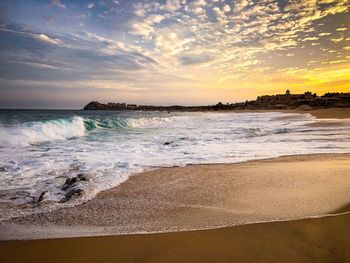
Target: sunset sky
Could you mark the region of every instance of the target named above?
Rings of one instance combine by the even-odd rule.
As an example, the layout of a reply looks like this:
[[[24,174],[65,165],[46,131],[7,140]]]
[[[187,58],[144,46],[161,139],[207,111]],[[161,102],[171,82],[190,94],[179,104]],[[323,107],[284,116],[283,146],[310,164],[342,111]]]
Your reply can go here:
[[[80,108],[91,100],[163,105],[178,104],[188,105],[213,104],[219,102],[235,102],[252,99],[263,94],[284,93],[287,88],[296,93],[309,90],[321,94],[328,91],[350,91],[350,0],[173,0],[143,1],[121,0],[70,1],[66,0],[1,0],[0,5],[0,108]]]

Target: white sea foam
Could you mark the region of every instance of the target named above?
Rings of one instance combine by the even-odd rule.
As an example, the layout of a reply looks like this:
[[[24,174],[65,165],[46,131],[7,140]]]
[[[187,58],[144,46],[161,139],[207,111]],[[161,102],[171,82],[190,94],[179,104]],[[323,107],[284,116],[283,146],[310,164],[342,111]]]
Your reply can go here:
[[[4,219],[25,214],[51,210],[64,206],[76,205],[94,196],[101,191],[115,186],[128,179],[131,174],[157,167],[182,166],[188,164],[213,163],[228,163],[275,157],[283,155],[350,152],[350,123],[346,122],[339,126],[308,125],[318,121],[309,114],[263,113],[174,113],[147,112],[125,113],[114,112],[110,113],[97,112],[92,115],[84,115],[76,116],[66,113],[60,113],[58,118],[43,121],[39,118],[26,124],[14,125],[0,124],[0,200],[3,204],[0,219]],[[89,181],[80,182],[75,186],[84,190],[84,195],[64,203],[59,203],[66,193],[62,188],[66,179],[76,176],[80,173],[88,173],[92,175]],[[31,205],[43,191],[47,191],[44,199],[40,206]]]
[[[0,147],[13,146],[26,146],[43,142],[55,140],[61,140],[84,136],[85,132],[84,119],[81,117],[74,117],[71,119],[65,119],[53,120],[45,122],[36,122],[25,125],[22,125],[14,127],[0,127]]]
[[[128,126],[134,128],[139,127],[156,126],[173,120],[175,118],[157,117],[152,117],[148,118],[134,118],[128,119],[127,124],[128,122]]]

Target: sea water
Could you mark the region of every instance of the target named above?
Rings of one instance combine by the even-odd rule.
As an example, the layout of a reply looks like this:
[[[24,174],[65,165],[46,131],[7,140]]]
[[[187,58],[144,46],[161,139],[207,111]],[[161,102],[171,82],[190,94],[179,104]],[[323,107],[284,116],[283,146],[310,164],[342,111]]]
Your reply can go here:
[[[189,164],[218,163],[230,163],[288,155],[320,153],[350,153],[350,121],[344,121],[342,125],[325,125],[308,113],[303,114],[275,112],[257,113],[175,112],[111,111],[67,111],[45,110],[1,110],[0,115],[0,220],[77,205],[92,198],[99,192],[119,185],[135,173],[160,167],[183,166]],[[75,188],[83,189],[83,193],[64,202],[67,190],[63,187],[67,179],[76,177],[82,174],[88,179],[73,184]],[[38,203],[40,195],[44,192],[42,200]]]

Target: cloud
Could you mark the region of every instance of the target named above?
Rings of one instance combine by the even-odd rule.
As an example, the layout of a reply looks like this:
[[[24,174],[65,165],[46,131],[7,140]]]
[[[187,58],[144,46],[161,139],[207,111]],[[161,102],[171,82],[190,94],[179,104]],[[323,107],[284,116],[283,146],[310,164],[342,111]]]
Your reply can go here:
[[[317,40],[320,38],[316,37],[307,37],[302,40],[303,41],[308,41]]]
[[[193,13],[198,14],[196,15],[204,13],[204,9],[201,7],[196,7],[193,9]]]
[[[345,27],[344,27],[340,28],[337,28],[336,31],[345,31],[349,29]]]
[[[340,38],[331,38],[330,40],[335,43],[338,43],[344,40],[344,38],[342,37],[338,37]]]
[[[132,30],[130,33],[146,37],[149,37],[155,30],[155,25],[160,23],[161,21],[165,19],[165,16],[158,14],[153,14],[155,15],[151,15],[144,19],[140,21],[136,22],[132,24]]]
[[[63,13],[54,8],[38,31],[29,26],[25,28],[18,25],[10,27],[0,23],[0,47],[5,55],[1,61],[0,76],[11,79],[18,78],[49,81],[69,80],[73,82],[84,82],[109,87],[122,83],[136,91],[138,85],[151,89],[154,85],[160,88],[160,83],[176,89],[194,83],[215,87],[218,82],[230,89],[229,83],[242,86],[247,86],[244,81],[249,78],[256,80],[270,74],[288,68],[300,70],[333,65],[341,65],[343,61],[348,59],[347,36],[346,16],[349,10],[349,0],[295,0],[290,1],[270,0],[194,0],[100,1],[72,2],[72,8]],[[66,0],[50,2],[61,9],[66,9]]]
[[[87,6],[88,9],[92,9],[94,7],[94,3],[92,2],[90,3],[88,3]]]
[[[252,4],[253,3],[247,0],[237,0],[234,4],[234,11],[237,12],[241,12],[243,9]]]
[[[214,58],[212,54],[208,54],[205,53],[201,54],[194,55],[194,54],[185,55],[181,55],[178,59],[181,63],[183,65],[193,65],[205,63],[213,60]]]
[[[315,3],[308,1],[297,1],[287,4],[284,11],[277,1],[269,0],[264,0],[256,2],[245,0],[231,2],[215,1],[202,1],[183,2],[179,1],[156,5],[151,1],[138,7],[145,10],[142,20],[138,20],[132,24],[132,34],[144,37],[143,44],[148,47],[146,52],[156,58],[165,69],[177,67],[177,61],[182,65],[201,65],[202,70],[206,69],[221,75],[232,74],[232,71],[244,70],[250,67],[265,69],[267,59],[260,60],[262,56],[275,55],[279,52],[286,51],[299,46],[305,41],[312,41],[318,40],[317,33],[321,36],[327,36],[331,33],[318,32],[319,28],[314,22],[326,18],[329,14],[343,13],[345,9],[336,2],[321,8]],[[313,41],[307,48],[311,50],[324,44]],[[161,21],[154,22],[149,18],[157,14],[162,16]],[[293,52],[289,52],[293,55],[293,60],[301,59]],[[211,57],[197,55],[197,54],[211,53]],[[170,38],[169,32],[173,32],[176,37]],[[239,65],[232,70],[232,63]],[[177,8],[169,8],[173,4]],[[315,34],[310,36],[311,31]]]
[[[131,47],[126,48],[121,43],[111,40],[89,33],[84,34],[80,36],[67,34],[61,35],[61,39],[38,32],[27,32],[26,29],[18,25],[7,24],[7,27],[0,30],[0,37],[7,40],[0,42],[0,49],[4,52],[0,60],[0,75],[2,79],[42,80],[43,81],[65,81],[69,80],[73,81],[95,79],[112,79],[122,81],[135,78],[127,72],[134,72],[145,68],[149,68],[158,63],[148,56]]]
[[[205,0],[197,0],[193,2],[193,5],[196,6],[205,6],[207,4]]]
[[[61,9],[66,9],[66,4],[61,3],[59,0],[52,0],[51,3],[52,5],[57,7]]]
[[[231,11],[231,7],[229,5],[226,5],[223,7],[223,11],[226,13]]]
[[[62,43],[61,40],[52,38],[44,34],[40,34],[36,35],[34,33],[34,36],[40,40],[51,44],[58,45]]]
[[[180,8],[181,4],[181,1],[179,0],[166,0],[165,9],[169,11],[176,11]]]

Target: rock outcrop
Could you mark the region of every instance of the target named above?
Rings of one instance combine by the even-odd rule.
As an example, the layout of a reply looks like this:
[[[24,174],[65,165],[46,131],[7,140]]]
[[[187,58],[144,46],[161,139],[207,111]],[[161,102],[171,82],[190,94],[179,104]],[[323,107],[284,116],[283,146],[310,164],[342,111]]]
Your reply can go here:
[[[92,174],[84,173],[80,173],[76,176],[71,178],[67,178],[61,189],[64,191],[65,191],[65,197],[60,200],[61,203],[69,201],[73,196],[78,196],[82,195],[84,191],[79,183],[80,182],[85,181],[89,181],[93,175]]]
[[[89,103],[84,107],[84,110],[106,110],[108,109],[107,105],[100,103],[96,101],[93,101]]]

